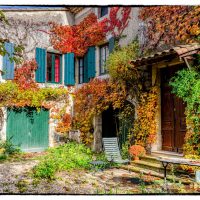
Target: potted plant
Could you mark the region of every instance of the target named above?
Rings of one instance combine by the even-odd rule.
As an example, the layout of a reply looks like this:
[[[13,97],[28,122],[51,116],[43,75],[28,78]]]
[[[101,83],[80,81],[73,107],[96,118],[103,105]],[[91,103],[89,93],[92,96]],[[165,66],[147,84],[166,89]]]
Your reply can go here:
[[[139,160],[139,157],[144,156],[146,153],[145,148],[140,145],[132,145],[129,149],[129,151],[130,155],[134,157],[134,160]]]

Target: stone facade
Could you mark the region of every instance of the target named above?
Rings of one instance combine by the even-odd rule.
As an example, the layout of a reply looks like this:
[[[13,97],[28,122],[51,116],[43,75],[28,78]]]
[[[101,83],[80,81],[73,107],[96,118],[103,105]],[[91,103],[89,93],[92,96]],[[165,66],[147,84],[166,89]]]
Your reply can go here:
[[[80,23],[89,13],[94,12],[98,16],[98,7],[85,7],[82,11],[74,15],[69,12],[60,10],[30,10],[22,11],[18,10],[6,11],[5,12],[6,17],[15,25],[12,30],[6,31],[0,31],[0,37],[4,38],[6,37],[10,39],[10,42],[17,44],[21,44],[25,47],[24,54],[24,59],[30,59],[35,58],[35,48],[38,47],[47,49],[48,52],[53,52],[57,53],[57,51],[53,49],[49,41],[48,27],[48,23],[52,21],[64,25],[71,25]],[[134,39],[135,39],[138,33],[139,23],[138,15],[139,7],[132,7],[131,12],[131,17],[129,23],[127,27],[122,34],[127,36],[120,39],[119,43],[122,47],[128,44]],[[93,149],[98,152],[102,150],[102,118],[100,114],[99,116],[95,116],[93,121],[94,127],[94,138]],[[56,142],[55,133],[55,126],[58,121],[50,119],[49,132],[49,145],[54,146]],[[110,76],[108,74],[102,75],[100,73],[100,46],[96,46],[96,64],[95,62],[96,70],[96,77],[101,78],[107,78]],[[78,69],[78,58],[75,61],[75,73],[76,87],[82,87],[78,83],[79,70]],[[3,129],[0,131],[1,139],[6,139],[6,119],[4,124],[3,122]],[[42,87],[57,87],[64,84],[63,82],[61,84],[57,84],[45,83],[39,85]],[[73,101],[71,98],[70,102],[70,106],[67,111],[73,113]],[[98,19],[101,20],[108,16],[108,14]],[[2,58],[0,58],[0,66],[2,66]],[[6,117],[6,109],[4,109],[5,115]],[[107,40],[111,37],[108,35]],[[50,109],[50,116],[52,113]],[[111,10],[108,8],[108,12]],[[19,23],[24,21],[25,23]],[[0,81],[2,80],[0,75]]]

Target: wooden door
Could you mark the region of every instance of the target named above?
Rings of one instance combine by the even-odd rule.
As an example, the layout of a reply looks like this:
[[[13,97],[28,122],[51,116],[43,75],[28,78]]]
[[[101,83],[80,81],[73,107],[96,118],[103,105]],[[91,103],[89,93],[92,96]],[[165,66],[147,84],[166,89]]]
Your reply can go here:
[[[7,139],[11,139],[12,143],[20,147],[22,151],[27,152],[33,152],[42,151],[48,148],[49,142],[48,131],[49,123],[48,125],[49,117],[49,111],[47,110],[41,109],[41,111],[37,113],[37,110],[33,108],[25,107],[27,108],[12,109],[8,109],[7,112],[7,135],[6,133]]]
[[[171,88],[169,84],[170,79],[174,76],[176,71],[177,71],[184,67],[180,65],[181,66],[177,66],[165,68],[161,69],[161,121],[162,143],[162,149],[165,150],[169,151],[182,152],[182,146],[183,146],[186,129],[185,112],[185,105],[183,101],[175,95],[171,93]]]

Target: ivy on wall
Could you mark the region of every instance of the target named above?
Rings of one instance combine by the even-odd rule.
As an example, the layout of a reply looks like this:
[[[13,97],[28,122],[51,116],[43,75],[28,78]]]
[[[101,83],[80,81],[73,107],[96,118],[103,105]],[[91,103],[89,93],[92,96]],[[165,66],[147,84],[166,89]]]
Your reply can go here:
[[[42,107],[49,109],[54,106],[55,102],[55,101],[59,101],[64,100],[67,105],[68,101],[68,90],[62,87],[58,88],[40,88],[38,84],[35,82],[34,77],[34,73],[37,67],[36,61],[34,60],[29,60],[31,61],[26,61],[22,63],[21,67],[16,68],[14,80],[6,81],[5,83],[1,83],[0,86],[0,106],[11,107],[23,107],[28,106],[37,108],[38,110]]]
[[[51,32],[50,37],[53,47],[63,53],[68,53],[72,52],[75,53],[75,56],[83,56],[87,51],[90,46],[94,46],[101,42],[105,40],[104,21],[100,22],[97,20],[97,16],[93,13],[91,13],[80,22],[79,24],[71,26],[69,25],[61,25],[54,23],[50,23],[51,30],[49,31]]]
[[[83,142],[87,143],[91,143],[92,141],[93,128],[92,124],[93,118],[96,115],[100,114],[105,110],[107,110],[111,105],[114,109],[121,108],[124,106],[124,102],[127,94],[124,87],[116,85],[115,82],[114,82],[107,80],[94,79],[89,82],[90,83],[85,84],[80,88],[75,91],[74,107],[75,115],[73,121],[73,127],[80,130],[81,132],[81,137]]]
[[[133,137],[132,141],[134,141],[134,144],[139,145],[146,147],[149,145],[153,144],[156,140],[156,135],[157,129],[156,131],[157,126],[156,121],[156,115],[158,108],[158,88],[154,85],[149,92],[145,92],[141,93],[139,100],[138,106],[136,108],[137,118],[136,118],[134,123],[134,127],[132,131],[133,135],[129,137]]]
[[[182,98],[185,103],[186,101],[186,121],[187,129],[185,137],[185,143],[183,147],[183,148],[185,155],[195,155],[200,156],[200,103],[200,77],[198,67],[195,69],[194,67],[192,70],[186,69],[181,70],[177,72],[177,75],[173,77],[170,83],[173,89],[172,92],[175,93],[178,97]]]

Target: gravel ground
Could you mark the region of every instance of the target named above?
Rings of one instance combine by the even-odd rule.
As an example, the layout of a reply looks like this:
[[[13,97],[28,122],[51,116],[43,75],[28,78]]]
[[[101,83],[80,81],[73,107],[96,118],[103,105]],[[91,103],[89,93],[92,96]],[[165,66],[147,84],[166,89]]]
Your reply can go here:
[[[137,187],[139,185],[131,183],[131,177],[136,177],[136,174],[122,169],[108,169],[103,171],[97,171],[99,172],[80,170],[66,171],[57,173],[56,179],[52,181],[43,180],[39,181],[32,179],[29,172],[39,162],[36,160],[26,160],[28,161],[14,162],[7,162],[0,164],[0,193],[7,194],[7,193],[16,194],[22,193],[29,194],[79,194],[99,194],[112,193],[116,194],[125,193],[131,193],[138,192]]]
[[[56,174],[56,179],[52,181],[44,180],[39,181],[31,178],[30,174],[31,170],[39,161],[34,159],[17,162],[5,162],[0,165],[0,193],[3,194],[68,194],[136,194],[140,193],[148,188],[156,187],[154,189],[154,191],[160,188],[162,192],[162,183],[158,188],[158,185],[156,186],[151,181],[159,179],[151,176],[142,176],[145,181],[141,186],[140,178],[138,174],[121,169],[114,168],[96,172],[92,171],[79,170],[67,171],[60,172]],[[191,194],[191,189],[187,191]]]

